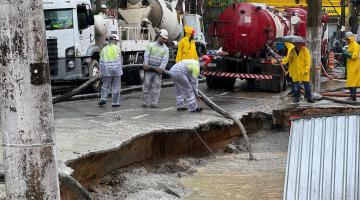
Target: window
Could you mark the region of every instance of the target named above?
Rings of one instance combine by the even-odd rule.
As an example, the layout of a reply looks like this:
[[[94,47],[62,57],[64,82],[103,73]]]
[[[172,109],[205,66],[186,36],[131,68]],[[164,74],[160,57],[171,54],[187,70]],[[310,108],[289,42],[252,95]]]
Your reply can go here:
[[[78,24],[79,29],[80,31],[85,29],[92,25],[94,25],[94,17],[90,9],[90,6],[86,4],[82,4],[77,6]]]
[[[82,30],[87,28],[88,26],[88,18],[86,6],[79,5],[77,8],[78,22],[79,30]]]
[[[45,22],[46,30],[53,30],[72,29],[73,27],[73,10],[71,9],[62,9],[60,10],[45,10],[44,12],[45,18]]]

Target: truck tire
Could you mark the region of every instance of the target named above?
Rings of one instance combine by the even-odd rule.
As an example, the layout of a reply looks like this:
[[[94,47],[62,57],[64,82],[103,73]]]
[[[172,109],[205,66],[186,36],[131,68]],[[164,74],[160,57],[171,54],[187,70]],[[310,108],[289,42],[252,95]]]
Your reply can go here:
[[[167,65],[165,69],[168,71],[171,71],[169,70],[173,67],[172,66],[176,64],[175,60],[169,60],[169,63],[168,61]],[[169,75],[165,74],[163,74],[162,78],[165,79],[170,79],[171,77]]]
[[[261,80],[262,89],[267,91],[276,93],[277,92],[281,92],[288,87],[286,87],[286,79],[282,73],[281,68],[277,65],[266,65],[268,66],[264,66],[263,71],[262,69],[263,74],[272,74],[273,76],[274,77],[270,80]]]
[[[235,84],[236,78],[220,77],[214,77],[208,76],[210,77],[206,77],[206,80],[208,88],[213,89],[233,89]]]
[[[206,81],[208,88],[213,89],[219,89],[220,87],[219,82],[220,84],[220,82],[218,77],[214,77],[208,76],[210,77],[206,77]]]
[[[236,83],[236,78],[234,78],[222,77],[221,79],[220,77],[221,84],[220,84],[222,89],[233,89],[234,87],[235,81]]]
[[[285,89],[286,87],[284,84],[286,81],[283,75],[281,75],[277,77],[273,76],[273,79],[271,81],[270,86],[268,90],[268,91],[273,92],[275,93],[284,91],[284,87]]]
[[[144,70],[141,68],[140,68],[137,70],[132,71],[132,75],[131,80],[132,78],[132,84],[134,85],[138,85],[143,84],[144,76]],[[136,63],[138,64],[142,64],[144,59],[143,60],[143,56],[140,55],[138,58]]]
[[[100,68],[99,64],[97,60],[93,59],[89,66],[89,76],[90,80],[91,78],[99,76],[100,72]],[[90,92],[92,92],[97,93],[101,91],[101,85],[102,85],[101,81],[99,81],[95,83],[90,86]]]

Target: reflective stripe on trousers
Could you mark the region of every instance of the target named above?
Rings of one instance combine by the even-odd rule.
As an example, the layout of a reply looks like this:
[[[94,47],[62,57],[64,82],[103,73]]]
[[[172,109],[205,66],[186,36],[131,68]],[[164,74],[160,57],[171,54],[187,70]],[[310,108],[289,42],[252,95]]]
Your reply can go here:
[[[176,96],[176,102],[177,108],[182,108],[186,107],[186,101],[187,103],[190,111],[194,111],[197,107],[196,98],[194,92],[186,74],[182,73],[177,73],[176,71],[171,73],[171,76],[175,84]]]
[[[121,76],[103,76],[102,79],[101,96],[101,100],[105,100],[106,101],[108,97],[110,87],[111,85],[112,95],[112,105],[119,105],[120,103],[120,99],[121,81]]]
[[[161,85],[162,76],[154,72],[145,72],[144,78],[143,89],[143,95],[144,103],[149,106],[152,105],[157,105],[159,97],[160,97]]]

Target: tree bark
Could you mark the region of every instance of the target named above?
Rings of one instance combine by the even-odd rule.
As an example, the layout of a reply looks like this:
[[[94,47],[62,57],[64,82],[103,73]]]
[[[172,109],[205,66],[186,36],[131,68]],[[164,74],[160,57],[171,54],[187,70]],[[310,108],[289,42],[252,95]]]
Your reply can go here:
[[[59,186],[55,153],[55,143],[52,102],[49,70],[44,23],[43,4],[42,0],[32,0],[30,1],[1,1],[0,4],[0,81],[1,103],[0,107],[1,117],[1,125],[3,136],[4,159],[5,175],[6,199],[60,199]]]
[[[314,0],[308,1],[308,5],[307,26],[307,40],[309,49],[311,56],[311,73],[310,71],[311,77],[312,89],[314,93],[319,94],[320,92],[321,65],[321,53],[322,31],[322,0]]]

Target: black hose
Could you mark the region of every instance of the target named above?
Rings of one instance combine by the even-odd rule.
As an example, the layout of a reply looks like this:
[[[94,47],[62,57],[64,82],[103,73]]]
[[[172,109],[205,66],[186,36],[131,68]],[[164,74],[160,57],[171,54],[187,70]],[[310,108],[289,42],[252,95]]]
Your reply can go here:
[[[59,175],[59,181],[67,188],[77,196],[77,199],[82,200],[91,200],[92,198],[89,192],[75,179],[69,175],[66,174],[62,172],[59,172],[58,177]],[[0,182],[5,182],[5,175],[3,171],[1,172],[0,173]]]
[[[318,99],[321,100],[326,100],[331,101],[337,103],[352,105],[359,106],[360,104],[360,102],[353,101],[349,101],[343,100],[338,99],[324,96],[322,96]]]

